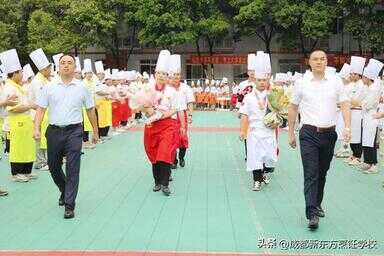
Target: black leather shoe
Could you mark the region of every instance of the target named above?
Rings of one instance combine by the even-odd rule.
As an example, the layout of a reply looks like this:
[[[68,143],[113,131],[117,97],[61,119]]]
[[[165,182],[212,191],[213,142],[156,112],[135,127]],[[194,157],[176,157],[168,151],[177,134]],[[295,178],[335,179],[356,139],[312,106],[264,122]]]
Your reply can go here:
[[[311,230],[316,230],[318,228],[319,224],[319,218],[318,216],[314,216],[311,218],[310,219],[308,223],[308,228]]]
[[[177,164],[172,164],[171,167],[171,169],[177,169]]]
[[[58,201],[59,206],[64,206],[65,204],[64,199],[64,195],[61,195],[59,199],[59,203]]]
[[[64,219],[70,219],[74,218],[75,214],[74,216],[74,211],[72,210],[66,209],[64,215]]]
[[[322,218],[325,217],[325,213],[321,206],[320,206],[316,208],[317,212],[316,213],[317,216]]]
[[[168,189],[170,188],[166,186],[162,186],[162,191],[165,196],[169,196],[171,193],[170,189]]]
[[[153,192],[157,192],[161,190],[161,185],[155,185],[153,188]]]
[[[180,159],[179,161],[180,167],[185,167],[185,160],[184,159]]]

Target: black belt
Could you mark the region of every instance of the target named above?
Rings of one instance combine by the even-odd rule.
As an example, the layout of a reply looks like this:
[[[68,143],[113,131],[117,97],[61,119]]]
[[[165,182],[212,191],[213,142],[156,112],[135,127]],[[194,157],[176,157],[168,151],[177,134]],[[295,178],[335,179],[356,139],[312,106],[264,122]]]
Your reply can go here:
[[[351,110],[362,110],[362,108],[354,107],[352,107]]]
[[[335,126],[327,127],[318,127],[310,125],[305,124],[304,123],[302,127],[308,129],[315,131],[319,133],[323,133],[332,132],[336,130],[336,127]]]
[[[62,126],[55,125],[51,124],[49,126],[54,129],[68,130],[71,129],[75,128],[82,127],[82,123],[76,123],[78,124],[73,124]]]

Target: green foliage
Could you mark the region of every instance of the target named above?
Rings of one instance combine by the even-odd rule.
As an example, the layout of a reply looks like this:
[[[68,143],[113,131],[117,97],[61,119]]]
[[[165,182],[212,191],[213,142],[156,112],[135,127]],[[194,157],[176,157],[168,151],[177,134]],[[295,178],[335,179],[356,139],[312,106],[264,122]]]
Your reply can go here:
[[[132,46],[137,37],[143,46],[162,47],[172,48],[185,43],[193,43],[199,49],[198,41],[207,40],[211,53],[214,51],[214,43],[224,38],[231,32],[233,36],[239,39],[243,36],[256,35],[264,41],[267,51],[273,36],[279,35],[278,40],[284,44],[284,48],[299,48],[304,52],[311,50],[304,42],[312,42],[313,46],[320,39],[329,36],[331,27],[336,17],[343,17],[345,24],[344,28],[362,47],[377,53],[384,52],[384,34],[381,30],[384,19],[382,13],[375,13],[376,0],[222,0],[82,0],[2,0],[0,7],[0,50],[16,48],[24,58],[29,51],[41,47],[50,54],[75,49],[81,51],[90,46],[100,46],[112,52],[115,56],[119,54],[119,42],[129,40]]]

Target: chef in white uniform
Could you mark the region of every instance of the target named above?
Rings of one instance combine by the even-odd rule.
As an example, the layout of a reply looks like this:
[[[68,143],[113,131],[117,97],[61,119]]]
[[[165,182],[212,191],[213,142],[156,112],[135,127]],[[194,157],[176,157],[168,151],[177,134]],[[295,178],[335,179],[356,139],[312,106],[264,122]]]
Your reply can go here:
[[[352,156],[345,161],[350,165],[359,165],[362,154],[361,135],[361,130],[362,114],[361,105],[364,98],[365,92],[365,86],[361,79],[365,65],[366,59],[361,57],[356,56],[352,56],[350,66],[351,70],[350,77],[350,83],[347,87],[346,94],[350,100],[351,114],[351,136],[350,147],[352,151]]]
[[[264,180],[264,173],[274,168],[277,161],[277,145],[275,133],[275,130],[266,127],[263,122],[267,107],[267,94],[266,90],[269,83],[269,75],[270,71],[267,64],[265,62],[266,59],[261,56],[256,58],[254,75],[256,84],[255,88],[250,93],[245,96],[243,103],[239,111],[241,115],[241,128],[240,139],[242,140],[247,139],[247,171],[252,172],[254,184],[253,189],[255,191],[259,191]]]
[[[340,158],[348,158],[350,155],[349,145],[343,140],[343,136],[344,122],[342,114],[339,107],[338,108],[338,114],[336,126],[336,131],[338,136],[338,140],[340,144],[340,147],[335,154],[335,157]],[[342,79],[344,86],[344,90],[347,91],[350,83],[350,65],[346,63],[345,62],[342,68],[338,74],[341,79]]]
[[[376,164],[377,164],[377,142],[376,144],[378,121],[375,117],[378,111],[379,101],[383,91],[381,84],[381,80],[379,78],[379,74],[382,69],[384,64],[379,61],[371,58],[367,66],[364,70],[362,80],[366,87],[366,92],[365,97],[362,103],[362,145],[363,149],[364,163],[359,166],[362,171],[367,174],[377,173],[378,172]]]

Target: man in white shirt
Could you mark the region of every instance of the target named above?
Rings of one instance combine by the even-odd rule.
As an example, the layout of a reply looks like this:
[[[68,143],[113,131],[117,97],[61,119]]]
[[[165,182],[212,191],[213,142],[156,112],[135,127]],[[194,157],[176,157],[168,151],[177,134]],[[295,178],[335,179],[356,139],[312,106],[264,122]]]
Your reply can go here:
[[[337,135],[335,128],[337,117],[337,104],[339,103],[343,115],[345,127],[344,130],[344,137],[345,141],[349,141],[351,136],[350,125],[350,105],[348,99],[344,93],[343,84],[340,78],[334,75],[326,74],[325,71],[327,64],[327,56],[325,52],[320,50],[316,50],[310,54],[309,63],[312,71],[296,82],[292,98],[288,116],[289,128],[289,143],[292,148],[296,148],[296,140],[294,128],[299,107],[303,125],[299,133],[301,155],[304,172],[304,189],[306,208],[306,216],[309,221],[308,226],[312,231],[318,228],[319,218],[325,216],[324,212],[321,207],[326,177],[333,155]]]

